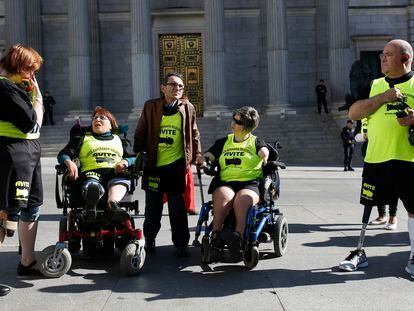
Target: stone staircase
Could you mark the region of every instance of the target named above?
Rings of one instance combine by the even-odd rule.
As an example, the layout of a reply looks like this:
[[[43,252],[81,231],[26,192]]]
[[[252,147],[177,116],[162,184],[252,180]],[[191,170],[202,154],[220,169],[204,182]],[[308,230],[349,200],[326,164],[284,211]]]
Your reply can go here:
[[[343,121],[339,120],[342,116],[334,115],[316,114],[314,109],[304,108],[298,108],[295,114],[285,114],[283,118],[279,115],[261,117],[260,126],[253,133],[269,142],[279,141],[283,147],[280,151],[281,159],[288,165],[331,166],[342,166],[343,160],[343,150],[340,135],[341,127],[345,125],[346,116],[342,115]],[[55,157],[61,148],[68,142],[70,129],[75,121],[65,121],[61,119],[56,126],[43,126],[41,137],[43,156],[50,156]],[[215,140],[230,133],[231,116],[221,116],[219,121],[215,118],[198,118],[198,125],[200,129],[203,151],[213,144]],[[132,143],[137,120],[128,118],[127,114],[116,115],[120,124],[127,124],[129,128],[128,137]],[[354,165],[360,166],[362,162],[359,152],[360,146],[356,145]]]

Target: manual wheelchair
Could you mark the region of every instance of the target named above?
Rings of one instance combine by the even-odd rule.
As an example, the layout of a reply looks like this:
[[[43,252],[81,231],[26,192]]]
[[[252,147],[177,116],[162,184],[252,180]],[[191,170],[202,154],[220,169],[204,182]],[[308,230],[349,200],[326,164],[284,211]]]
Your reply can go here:
[[[202,205],[197,224],[193,246],[201,246],[201,251],[202,263],[207,264],[213,262],[219,262],[225,260],[229,260],[233,262],[242,260],[247,268],[252,269],[256,267],[260,259],[259,246],[260,243],[273,243],[274,251],[276,257],[284,256],[288,243],[288,222],[275,203],[280,194],[280,182],[278,168],[285,169],[286,167],[284,163],[278,161],[278,142],[273,145],[267,144],[270,152],[268,163],[263,168],[263,177],[259,184],[260,196],[260,200],[258,204],[249,208],[241,250],[238,256],[230,255],[228,244],[221,247],[212,244],[212,224],[209,220],[210,215],[214,217],[213,212],[213,201],[205,202],[202,194]],[[227,217],[223,226],[223,230],[227,230],[234,231],[235,225],[235,218],[234,213],[230,213]],[[204,169],[205,174],[213,176],[217,174],[214,163],[210,163]],[[201,243],[198,241],[204,226],[204,234]],[[201,190],[202,192],[201,171],[198,170]]]
[[[59,236],[57,244],[49,246],[42,251],[39,269],[44,276],[51,277],[59,277],[65,274],[70,269],[72,262],[71,254],[79,252],[82,244],[83,255],[88,257],[113,256],[115,247],[121,252],[120,261],[121,273],[128,275],[137,275],[144,264],[146,256],[144,248],[145,244],[141,229],[136,229],[132,213],[136,216],[139,214],[139,200],[132,201],[132,196],[138,181],[142,174],[146,159],[145,153],[140,153],[137,157],[134,165],[128,168],[131,180],[131,187],[119,204],[119,209],[109,211],[106,207],[106,195],[100,198],[96,208],[96,213],[92,214],[88,213],[85,200],[82,196],[80,182],[69,180],[66,165],[56,165],[56,179],[55,194],[57,207],[63,210],[63,215],[60,219],[59,226]]]

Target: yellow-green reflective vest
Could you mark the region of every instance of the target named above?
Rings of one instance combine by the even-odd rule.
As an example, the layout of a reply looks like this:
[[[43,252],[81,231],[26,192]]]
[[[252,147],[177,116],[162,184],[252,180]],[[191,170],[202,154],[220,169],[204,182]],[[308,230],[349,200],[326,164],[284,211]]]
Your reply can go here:
[[[157,161],[156,166],[158,167],[170,164],[180,159],[184,158],[182,124],[182,118],[181,114],[177,111],[174,115],[168,116],[163,115],[161,121],[159,133],[159,139],[157,157]]]
[[[82,172],[104,168],[114,168],[116,163],[122,160],[123,150],[122,141],[117,135],[113,135],[113,140],[102,140],[96,139],[91,133],[87,133],[84,138],[79,154],[79,159],[81,164],[80,171]]]
[[[385,103],[373,113],[367,117],[367,129],[369,142],[365,158],[365,162],[370,163],[379,163],[391,160],[398,160],[414,162],[414,147],[409,144],[408,137],[408,127],[399,125],[395,113],[401,110],[403,110],[407,107],[400,101]],[[403,100],[407,103],[410,108],[414,108],[414,77],[405,82],[394,86],[399,88],[403,95]],[[384,78],[373,80],[370,93],[370,97],[380,94],[389,89],[389,85]]]
[[[262,171],[262,160],[258,155],[256,151],[256,136],[252,135],[246,140],[242,142],[234,142],[234,134],[229,134],[225,143],[221,154],[219,158],[220,172],[220,179],[223,181],[248,181],[256,179],[263,176]]]

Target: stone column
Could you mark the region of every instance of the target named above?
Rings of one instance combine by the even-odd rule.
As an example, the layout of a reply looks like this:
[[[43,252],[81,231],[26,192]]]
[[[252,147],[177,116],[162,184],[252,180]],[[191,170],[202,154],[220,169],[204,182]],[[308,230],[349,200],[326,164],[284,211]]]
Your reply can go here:
[[[330,0],[328,7],[329,29],[329,75],[328,92],[330,91],[332,103],[343,101],[346,93],[350,92],[349,89],[350,54],[350,44],[349,31],[348,12],[349,0]]]
[[[131,0],[131,57],[132,73],[133,111],[132,115],[139,114],[142,109],[145,102],[146,101],[151,98],[151,87],[153,66],[152,59],[152,41],[151,36],[152,32],[150,0]]]
[[[289,106],[288,81],[288,50],[287,27],[287,22],[285,5],[284,0],[267,0],[267,12],[266,16],[267,24],[267,54],[268,74],[269,96],[269,103],[267,107],[267,114],[284,114],[285,109]]]
[[[39,54],[43,56],[42,49],[42,32],[41,9],[41,0],[31,0],[27,2],[27,43],[36,50]],[[43,92],[46,91],[42,88],[43,84],[43,75],[44,71],[40,69],[40,73],[36,77],[40,87]]]
[[[5,42],[6,48],[16,43],[27,44],[27,18],[26,14],[27,10],[27,0],[5,0]]]
[[[90,65],[91,79],[91,89],[90,93],[92,106],[102,105],[102,83],[101,60],[100,46],[99,19],[98,0],[89,0],[90,24],[90,51],[91,61]]]
[[[410,4],[407,7],[407,11],[408,29],[408,39],[412,46],[414,43],[414,0],[410,0]]]
[[[224,31],[224,4],[222,0],[204,0],[204,61],[203,65],[204,71],[204,81],[203,85],[204,89],[204,117],[215,117],[220,118],[220,114],[229,112],[226,105],[225,56]]]
[[[90,80],[91,76],[90,71],[90,65],[91,61],[90,56],[89,23],[88,8],[88,1],[80,0],[68,0],[68,24],[69,48],[68,52],[69,60],[70,97],[70,110],[79,110],[81,115],[84,110],[90,110],[90,99],[91,89]]]

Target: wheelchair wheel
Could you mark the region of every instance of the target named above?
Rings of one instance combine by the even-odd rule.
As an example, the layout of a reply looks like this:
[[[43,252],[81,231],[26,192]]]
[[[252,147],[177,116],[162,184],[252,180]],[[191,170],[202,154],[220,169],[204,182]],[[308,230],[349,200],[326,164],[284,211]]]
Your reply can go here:
[[[280,215],[276,220],[275,226],[275,230],[273,236],[274,251],[277,257],[279,257],[283,256],[286,252],[287,247],[288,243],[288,224],[286,219],[284,216]]]
[[[121,255],[120,262],[120,268],[122,273],[130,276],[137,275],[143,266],[145,262],[146,254],[144,247],[140,246],[133,242],[126,246]]]
[[[52,245],[45,248],[42,252],[41,259],[39,267],[40,272],[45,276],[51,278],[57,278],[62,276],[69,271],[72,263],[72,258],[69,252],[66,248],[62,249],[58,249],[56,253],[56,257],[54,257],[55,245]]]
[[[210,238],[208,237],[203,237],[202,240],[201,249],[202,259],[202,263],[207,264],[211,263],[211,247]]]
[[[249,250],[244,252],[243,255],[243,259],[244,263],[247,268],[252,269],[256,267],[259,261],[259,251],[257,246],[251,246]]]

